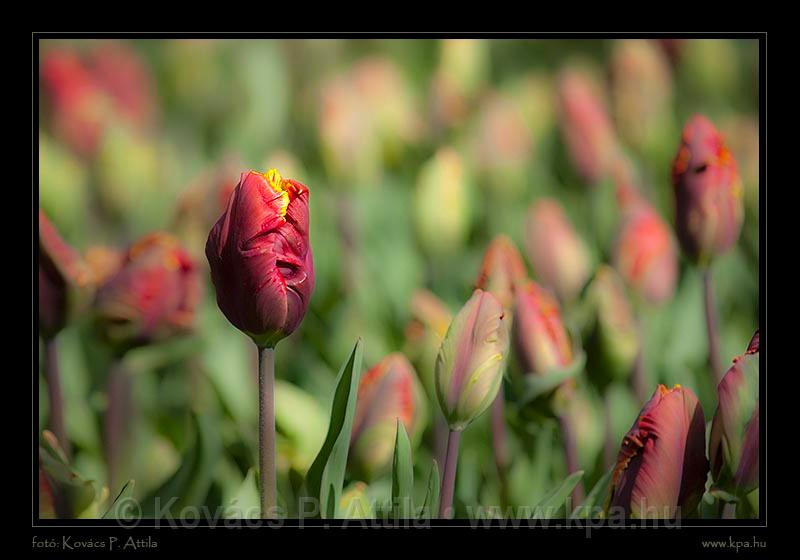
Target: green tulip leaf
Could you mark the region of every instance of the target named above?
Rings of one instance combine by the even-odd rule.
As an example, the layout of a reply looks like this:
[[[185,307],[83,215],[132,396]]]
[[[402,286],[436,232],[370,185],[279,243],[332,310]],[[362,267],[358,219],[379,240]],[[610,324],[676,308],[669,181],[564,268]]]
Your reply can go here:
[[[578,471],[568,476],[561,484],[546,495],[534,508],[532,519],[552,519],[562,517],[566,509],[565,507],[567,498],[582,479],[585,471]]]
[[[129,515],[137,513],[134,510],[129,510],[128,507],[133,494],[133,490],[136,482],[132,479],[126,482],[101,517],[104,519],[130,519]]]
[[[392,473],[392,489],[391,493],[393,517],[397,519],[406,519],[412,517],[413,507],[413,462],[409,438],[403,423],[397,418],[397,424]]]
[[[225,518],[234,519],[260,519],[260,498],[257,483],[256,469],[249,469],[245,478],[238,490],[229,501],[225,511]]]
[[[221,444],[216,424],[212,419],[205,415],[193,413],[190,418],[195,438],[193,445],[186,450],[182,456],[181,464],[176,472],[156,490],[152,492],[143,500],[142,513],[144,518],[154,518],[166,515],[179,518],[183,508],[202,504],[210,488],[218,458],[221,453]]]
[[[440,478],[437,460],[433,460],[432,466],[427,485],[427,491],[419,519],[429,519],[433,518],[438,514],[440,498]]]
[[[325,504],[324,516],[328,518],[336,517],[343,485],[356,402],[357,390],[360,378],[363,349],[362,340],[358,339],[348,359],[338,374],[331,413],[330,423],[324,443],[308,471],[306,478],[306,491],[308,496],[314,499],[318,499],[320,504]]]
[[[611,467],[597,482],[587,496],[582,504],[574,510],[570,517],[573,519],[590,519],[598,517],[602,514],[605,506],[605,501],[608,495],[612,475],[615,467]]]

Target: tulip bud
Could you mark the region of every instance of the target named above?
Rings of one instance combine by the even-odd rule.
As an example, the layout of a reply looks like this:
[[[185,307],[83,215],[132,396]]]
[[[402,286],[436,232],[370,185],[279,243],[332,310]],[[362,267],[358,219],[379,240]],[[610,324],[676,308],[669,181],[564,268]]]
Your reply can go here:
[[[98,323],[104,335],[119,353],[135,347],[159,341],[188,332],[193,326],[196,308],[200,301],[202,286],[197,266],[173,236],[163,233],[155,233],[144,237],[129,248],[120,267],[97,292],[95,302]]]
[[[307,311],[314,285],[313,258],[308,236],[308,188],[297,181],[283,178],[273,169],[264,174],[253,171],[244,173],[229,200],[227,208],[210,232],[206,246],[206,255],[209,262],[218,305],[228,320],[237,328],[252,338],[259,347],[271,347],[296,329]]]
[[[406,430],[413,439],[423,425],[424,403],[416,372],[404,355],[399,353],[394,353],[387,356],[372,368],[363,376],[359,385],[356,408],[351,439],[351,450],[350,459],[356,470],[368,480],[373,478],[387,467],[391,460],[394,446],[394,438],[397,427],[397,419],[403,422]]]
[[[561,122],[563,135],[573,163],[582,177],[591,184],[597,183],[607,171],[617,150],[617,142],[608,113],[591,81],[578,70],[569,70],[562,73],[559,80],[559,95],[562,114]]]
[[[595,332],[603,372],[612,378],[626,378],[631,372],[640,347],[639,333],[630,303],[627,298],[623,281],[612,268],[603,264],[598,270],[589,289],[591,298],[597,312]]]
[[[475,287],[490,292],[500,301],[506,311],[510,311],[513,307],[515,286],[528,278],[524,262],[512,240],[504,235],[497,235],[486,250],[478,279]]]
[[[504,310],[500,302],[491,294],[478,289],[456,316],[449,328],[441,347],[436,364],[436,393],[443,413],[451,430],[460,431],[489,407],[496,397],[502,382],[503,367],[508,350],[508,328]]]
[[[640,199],[638,203],[632,205],[624,212],[615,245],[614,256],[615,266],[627,284],[647,301],[654,303],[661,303],[671,298],[674,292],[677,279],[678,268],[676,248],[669,226],[652,206]]]
[[[433,294],[425,290],[419,290],[412,295],[411,304],[411,320],[406,329],[407,353],[417,365],[420,376],[426,389],[432,398],[435,394],[435,386],[434,375],[436,358],[448,328],[452,320],[452,316],[448,308]]]
[[[725,252],[733,246],[739,235],[743,218],[742,187],[734,157],[727,148],[721,135],[707,118],[697,115],[690,119],[684,127],[681,144],[673,164],[672,177],[676,200],[676,230],[683,249],[691,259],[706,264],[712,256]]]
[[[759,332],[757,331],[745,354],[737,357],[717,387],[718,399],[719,403],[712,422],[709,446],[709,452],[712,475],[716,484],[735,493],[747,494],[759,486],[759,389],[758,385],[759,367]]]
[[[456,151],[451,148],[442,148],[423,167],[418,178],[415,198],[416,220],[419,239],[424,249],[431,254],[445,254],[456,250],[466,239],[469,228],[469,189],[467,174],[462,159]],[[441,212],[444,207],[447,211]]]
[[[637,40],[616,41],[613,51],[611,64],[613,79],[614,111],[621,135],[632,144],[645,147],[652,144],[658,134],[663,134],[663,130],[668,128],[671,121],[670,107],[672,100],[672,78],[668,60],[664,52],[653,41]]]
[[[525,372],[540,375],[544,375],[552,371],[565,369],[573,361],[573,354],[569,337],[563,324],[558,303],[548,292],[533,281],[528,281],[516,290],[515,320],[514,325],[515,344],[521,364]]]
[[[612,476],[611,508],[622,508],[626,516],[633,518],[666,519],[690,516],[696,509],[704,491],[708,468],[708,462],[705,456],[705,421],[701,405],[692,391],[677,384],[672,390],[660,384],[624,438]]]
[[[68,316],[78,290],[86,285],[89,280],[85,267],[79,256],[61,237],[42,211],[39,210],[39,328],[43,338],[50,338],[56,335],[66,324]]]
[[[590,273],[590,260],[587,248],[570,223],[562,207],[556,200],[544,198],[538,201],[529,209],[525,225],[525,241],[528,257],[536,275],[546,287],[552,290],[564,301],[571,301],[576,297],[587,281]]]

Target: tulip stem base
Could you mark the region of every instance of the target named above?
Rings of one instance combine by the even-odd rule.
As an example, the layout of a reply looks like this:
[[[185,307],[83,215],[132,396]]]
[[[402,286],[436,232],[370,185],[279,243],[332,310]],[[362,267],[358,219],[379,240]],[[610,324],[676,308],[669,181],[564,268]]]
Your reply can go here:
[[[69,459],[70,455],[70,446],[65,425],[64,402],[59,371],[57,345],[55,337],[50,337],[44,340],[44,351],[43,364],[44,374],[47,386],[49,411],[49,425],[61,448]]]
[[[579,466],[577,444],[573,422],[568,412],[564,411],[559,416],[559,420],[568,474],[572,474],[580,470]],[[575,508],[584,502],[584,490],[583,483],[581,480],[575,487],[572,492],[572,504]]]
[[[452,506],[454,494],[456,473],[461,432],[456,430],[450,430],[448,436],[446,457],[444,467],[443,478],[441,488],[441,494],[439,514],[439,519],[449,519],[452,515]]]
[[[714,302],[713,290],[710,266],[703,270],[704,300],[704,306],[709,349],[709,361],[712,372],[712,380],[715,386],[721,381],[721,377],[723,373],[722,366],[720,361],[719,334],[717,319]]]
[[[267,519],[275,517],[277,501],[276,456],[276,441],[274,395],[274,348],[268,347],[259,348],[259,470],[260,492],[261,518]]]

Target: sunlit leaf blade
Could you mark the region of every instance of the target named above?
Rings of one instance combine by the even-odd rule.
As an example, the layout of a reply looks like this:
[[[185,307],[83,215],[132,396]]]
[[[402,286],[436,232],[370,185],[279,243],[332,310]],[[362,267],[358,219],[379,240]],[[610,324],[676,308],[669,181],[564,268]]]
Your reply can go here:
[[[420,519],[430,519],[435,517],[438,513],[440,496],[440,478],[437,460],[433,460],[432,466],[427,485],[427,490],[425,500],[419,516]]]
[[[356,343],[348,359],[339,372],[332,406],[330,423],[324,443],[308,471],[306,478],[306,489],[307,495],[325,505],[323,513],[325,517],[335,517],[342,490],[356,402],[357,390],[360,378],[363,346],[360,338]]]
[[[231,519],[260,519],[260,501],[256,478],[256,470],[252,467],[248,471],[246,476],[239,489],[227,505],[225,512],[225,517]]]
[[[392,473],[392,507],[393,517],[399,519],[406,519],[412,517],[413,507],[413,463],[410,442],[404,424],[398,419],[397,424]]]

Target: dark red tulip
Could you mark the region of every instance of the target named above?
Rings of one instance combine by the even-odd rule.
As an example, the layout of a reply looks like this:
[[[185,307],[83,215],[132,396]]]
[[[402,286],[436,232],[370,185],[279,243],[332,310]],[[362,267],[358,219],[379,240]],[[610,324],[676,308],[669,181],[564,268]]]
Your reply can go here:
[[[252,338],[259,347],[271,347],[296,329],[306,313],[314,285],[313,259],[308,234],[308,190],[305,185],[290,179],[284,179],[273,169],[264,174],[253,171],[243,173],[228,203],[227,209],[211,230],[205,247],[219,307],[231,323]]]
[[[707,261],[713,256],[724,252],[731,248],[738,238],[743,218],[743,190],[735,159],[726,146],[722,136],[708,119],[699,114],[690,119],[684,127],[681,144],[673,164],[672,177],[676,200],[676,230],[683,249],[691,259],[702,263]]]
[[[66,325],[70,304],[71,292],[76,288],[82,287],[89,280],[79,255],[61,237],[42,211],[39,210],[39,327],[43,338],[52,338]]]
[[[677,385],[672,390],[660,384],[651,399],[647,402],[633,425],[624,438],[612,477],[611,499],[610,507],[623,509],[625,515],[634,518],[667,519],[690,516],[696,509],[704,491],[708,468],[708,462],[705,455],[705,420],[701,405],[692,391]]]
[[[718,399],[719,404],[712,422],[709,446],[709,453],[712,475],[716,484],[731,492],[740,493],[748,493],[759,486],[759,392],[758,388],[759,360],[759,334],[757,330],[744,355],[737,357],[717,387]]]
[[[155,233],[144,237],[128,249],[121,266],[97,292],[95,303],[98,321],[103,333],[119,352],[138,346],[158,341],[190,331],[193,325],[196,308],[201,297],[202,284],[196,264],[173,236],[163,233]]]

